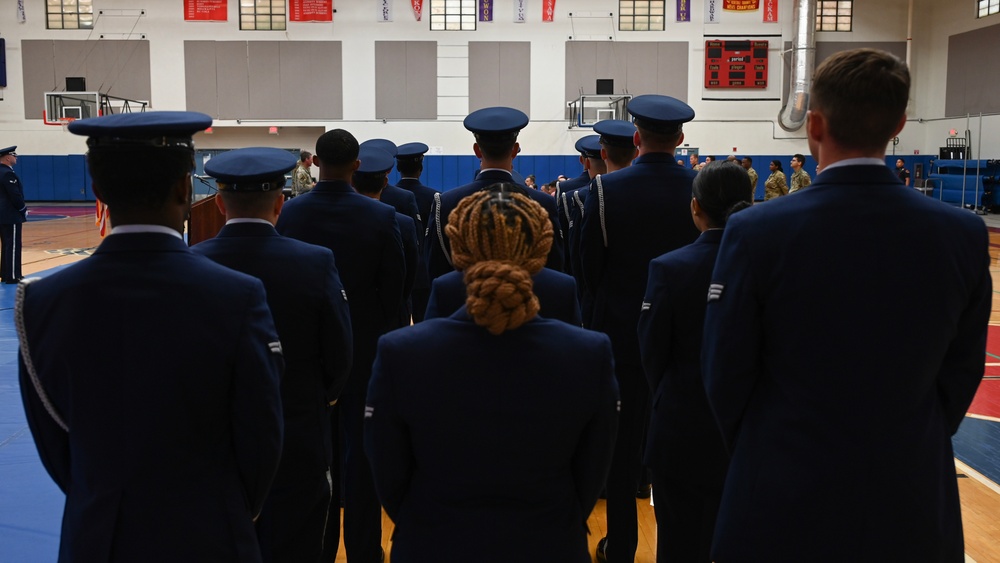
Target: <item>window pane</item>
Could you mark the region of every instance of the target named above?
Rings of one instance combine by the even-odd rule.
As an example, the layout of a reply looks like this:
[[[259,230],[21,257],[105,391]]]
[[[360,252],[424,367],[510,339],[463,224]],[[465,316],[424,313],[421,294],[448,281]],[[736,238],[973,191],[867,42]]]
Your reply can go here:
[[[621,18],[619,27],[621,31],[633,31],[634,29],[633,22],[632,18]]]
[[[47,27],[50,29],[62,29],[62,19],[61,15],[48,15],[48,22]]]
[[[648,18],[642,18],[636,20],[635,29],[637,31],[648,31],[649,27]]]
[[[630,5],[626,7],[624,6],[621,8],[620,15],[625,16],[630,16],[634,14],[634,10],[632,5]]]
[[[665,18],[662,16],[654,16],[650,18],[650,30],[659,30],[661,31],[665,29]]]

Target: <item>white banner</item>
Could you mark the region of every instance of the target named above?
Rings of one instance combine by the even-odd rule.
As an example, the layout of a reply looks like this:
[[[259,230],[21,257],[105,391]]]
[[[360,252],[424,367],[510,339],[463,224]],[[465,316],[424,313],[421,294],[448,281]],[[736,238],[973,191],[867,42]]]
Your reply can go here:
[[[714,24],[721,23],[722,0],[705,0],[705,24]]]
[[[514,23],[525,23],[527,19],[527,0],[515,0],[514,5]]]
[[[25,11],[24,4],[23,0],[17,0],[17,17],[19,23],[26,23],[26,16]]]
[[[378,0],[379,8],[378,6],[379,12],[377,16],[377,22],[392,22],[392,0]]]

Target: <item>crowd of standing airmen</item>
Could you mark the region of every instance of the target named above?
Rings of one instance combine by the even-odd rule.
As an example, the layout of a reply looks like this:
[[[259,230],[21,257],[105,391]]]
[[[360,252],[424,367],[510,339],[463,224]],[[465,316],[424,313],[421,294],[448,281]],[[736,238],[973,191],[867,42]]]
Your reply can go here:
[[[240,149],[214,157],[205,168],[218,182],[217,205],[228,221],[217,237],[189,249],[181,239],[191,199],[192,135],[212,124],[208,116],[186,112],[127,114],[75,121],[69,131],[87,137],[94,192],[108,206],[116,226],[92,257],[61,272],[19,284],[16,309],[23,401],[43,465],[67,496],[59,561],[334,561],[342,529],[349,563],[383,562],[381,509],[394,521],[393,562],[589,562],[587,519],[603,490],[607,499],[607,535],[597,543],[598,561],[634,562],[638,539],[636,492],[647,470],[652,482],[657,524],[657,561],[964,561],[964,547],[951,441],[982,377],[992,290],[986,228],[976,216],[909,191],[884,161],[886,144],[903,128],[910,84],[907,66],[885,52],[863,49],[834,54],[816,70],[806,128],[811,152],[823,171],[811,182],[797,153],[789,185],[777,160],[764,184],[768,201],[753,206],[754,172],[751,159],[687,167],[673,155],[695,113],[686,103],[661,95],[638,95],[627,105],[633,121],[604,120],[576,144],[584,172],[557,184],[554,198],[511,174],[527,115],[511,108],[482,108],[464,119],[481,166],[473,182],[440,193],[420,183],[425,144],[356,139],[342,128],[325,132],[301,159],[275,148]],[[294,168],[295,198],[283,199],[284,175]],[[404,179],[392,187],[386,178],[395,165]],[[912,279],[943,290],[927,296]],[[310,160],[320,171],[315,185],[307,175]],[[84,339],[97,318],[103,330]]]

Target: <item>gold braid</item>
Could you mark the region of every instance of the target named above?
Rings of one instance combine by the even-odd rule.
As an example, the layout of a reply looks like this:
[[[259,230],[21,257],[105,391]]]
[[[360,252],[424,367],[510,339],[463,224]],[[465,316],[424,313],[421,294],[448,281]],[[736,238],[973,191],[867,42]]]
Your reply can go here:
[[[539,312],[539,302],[533,291],[532,276],[543,268],[553,241],[553,228],[547,212],[538,203],[519,193],[481,191],[464,198],[450,214],[445,231],[450,242],[454,267],[463,272],[467,291],[466,308],[476,323],[495,335],[518,327],[530,320]]]

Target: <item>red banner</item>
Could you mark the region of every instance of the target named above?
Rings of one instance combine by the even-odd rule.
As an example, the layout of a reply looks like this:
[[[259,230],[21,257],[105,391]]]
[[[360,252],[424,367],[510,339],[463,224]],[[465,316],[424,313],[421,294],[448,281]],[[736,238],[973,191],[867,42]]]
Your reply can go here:
[[[328,22],[333,20],[333,11],[332,0],[289,0],[289,21],[296,22]]]
[[[724,0],[723,10],[730,11],[744,12],[751,11],[755,11],[759,9],[760,0]]]
[[[778,0],[763,0],[763,23],[778,23]]]
[[[227,0],[184,0],[184,17],[185,21],[227,21],[228,17],[228,13]]]
[[[543,4],[542,21],[545,22],[551,22],[554,20],[554,16],[555,4],[556,0],[544,0]]]
[[[416,21],[421,21],[422,15],[422,10],[423,0],[411,0],[411,4],[415,15]]]

